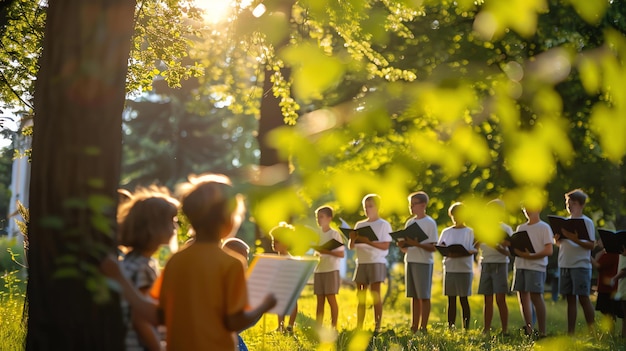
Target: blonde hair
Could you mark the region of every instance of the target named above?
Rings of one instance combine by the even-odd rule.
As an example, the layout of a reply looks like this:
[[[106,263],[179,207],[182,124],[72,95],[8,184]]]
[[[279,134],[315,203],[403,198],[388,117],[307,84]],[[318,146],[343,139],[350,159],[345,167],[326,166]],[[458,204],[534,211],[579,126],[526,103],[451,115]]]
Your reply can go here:
[[[150,247],[162,239],[160,236],[172,227],[172,223],[178,212],[179,202],[170,196],[169,192],[166,188],[158,187],[153,185],[147,188],[141,187],[137,188],[134,193],[128,195],[128,200],[119,205],[117,214],[118,230],[118,240],[120,245],[126,246],[136,250],[142,250]]]

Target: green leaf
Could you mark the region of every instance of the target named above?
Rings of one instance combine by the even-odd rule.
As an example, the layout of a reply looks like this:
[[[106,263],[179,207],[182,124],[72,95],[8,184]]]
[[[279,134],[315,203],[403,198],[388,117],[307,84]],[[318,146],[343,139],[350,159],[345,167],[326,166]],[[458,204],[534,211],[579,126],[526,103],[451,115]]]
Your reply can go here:
[[[573,6],[578,14],[587,22],[596,25],[602,20],[611,0],[565,0]]]
[[[299,44],[290,46],[281,51],[280,55],[290,66],[295,67],[293,74],[293,84],[295,96],[306,101],[313,99],[319,99],[325,91],[338,83],[345,71],[345,67],[339,58],[331,56],[325,53],[316,45],[310,42],[306,42]]]

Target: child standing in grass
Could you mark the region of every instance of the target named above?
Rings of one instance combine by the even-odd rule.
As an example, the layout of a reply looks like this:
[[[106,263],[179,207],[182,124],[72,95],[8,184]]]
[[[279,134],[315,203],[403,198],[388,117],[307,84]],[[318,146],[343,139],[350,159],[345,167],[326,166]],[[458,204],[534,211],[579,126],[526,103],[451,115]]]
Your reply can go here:
[[[327,301],[329,305],[331,314],[331,325],[333,329],[337,330],[338,310],[338,306],[336,296],[338,293],[340,285],[339,267],[341,258],[345,256],[345,247],[341,246],[331,250],[318,250],[320,257],[320,261],[315,270],[314,277],[314,292],[317,298],[316,317],[317,324],[321,326],[323,321],[325,302]],[[317,223],[321,231],[320,236],[320,244],[323,244],[333,239],[339,242],[343,242],[341,235],[335,230],[330,227],[333,216],[333,209],[327,205],[319,208],[315,211]]]
[[[175,222],[178,209],[178,201],[169,196],[166,190],[154,188],[140,188],[134,194],[130,194],[127,200],[119,206],[117,215],[119,234],[119,244],[131,249],[124,257],[122,263],[122,270],[125,276],[142,294],[147,295],[158,274],[158,264],[152,256],[161,245],[167,244],[176,233]],[[132,351],[155,350],[161,350],[160,337],[155,327],[132,312],[127,302],[123,300],[123,307],[127,329],[125,340],[126,350]]]
[[[439,239],[439,246],[448,246],[458,244],[463,246],[467,251],[469,255],[464,255],[451,253],[443,258],[444,288],[444,295],[448,296],[448,326],[451,328],[455,326],[457,305],[456,298],[458,295],[462,310],[462,324],[464,329],[468,329],[470,320],[470,310],[468,298],[471,294],[472,281],[473,275],[473,256],[477,251],[475,247],[476,244],[473,229],[464,225],[464,206],[461,202],[456,202],[449,207],[448,214],[454,225],[443,230]]]
[[[356,223],[355,229],[370,226],[375,234],[378,240],[373,241],[366,237],[357,235],[359,234],[355,231],[350,232],[350,238],[349,245],[350,249],[355,249],[356,253],[356,267],[353,279],[357,286],[357,296],[358,300],[357,311],[357,329],[362,329],[364,321],[366,308],[366,293],[369,288],[372,297],[373,303],[375,322],[374,334],[378,334],[380,331],[382,316],[381,284],[387,276],[387,256],[390,243],[392,240],[390,234],[392,230],[390,223],[379,217],[379,211],[381,200],[379,196],[375,194],[367,194],[362,201],[362,205],[367,218]]]
[[[236,230],[236,219],[243,209],[243,197],[234,193],[229,179],[221,175],[206,175],[193,179],[181,187],[183,194],[181,199],[182,209],[196,233],[194,242],[172,256],[152,290],[153,296],[158,299],[167,329],[167,350],[236,350],[236,338],[234,333],[244,329],[256,323],[263,313],[269,310],[277,303],[274,295],[268,295],[261,304],[252,310],[246,310],[248,299],[244,268],[240,261],[226,253],[220,248],[220,240],[226,237]]]
[[[575,189],[565,194],[566,209],[570,214],[570,218],[583,218],[590,240],[580,240],[577,233],[572,233],[563,229],[563,238],[558,234],[554,237],[559,248],[558,263],[560,270],[560,293],[565,296],[567,303],[568,334],[574,334],[575,330],[577,310],[577,300],[581,305],[588,328],[592,329],[594,322],[594,311],[590,300],[592,271],[591,258],[591,252],[594,247],[595,237],[595,229],[592,219],[582,214],[588,196],[580,189]]]
[[[536,313],[539,332],[539,337],[546,337],[546,308],[543,298],[544,286],[546,278],[546,269],[548,261],[548,257],[552,254],[553,233],[549,225],[540,219],[540,210],[535,210],[523,207],[523,211],[528,221],[518,226],[516,231],[527,231],[535,253],[531,253],[527,250],[523,252],[514,248],[516,257],[514,265],[514,273],[513,290],[518,292],[518,296],[520,307],[525,324],[525,331],[526,335],[531,336],[533,332],[533,306]]]
[[[434,262],[433,255],[438,238],[437,225],[434,219],[426,214],[426,207],[428,206],[429,198],[425,192],[421,191],[410,194],[408,197],[410,213],[413,215],[405,224],[405,229],[415,222],[429,238],[420,242],[411,238],[407,238],[399,243],[400,248],[405,254],[405,276],[406,296],[411,298],[411,311],[412,318],[411,331],[415,332],[419,331],[426,332],[431,308],[431,299],[433,264]]]
[[[295,239],[295,227],[284,222],[281,222],[279,225],[271,229],[269,233],[271,240],[272,250],[279,255],[290,255],[289,251],[290,247],[289,243],[292,243]],[[285,327],[285,315],[278,315],[278,325],[277,332],[284,333],[291,335],[293,334],[298,311],[297,301],[289,316],[289,321],[287,326]]]
[[[482,256],[481,259],[481,272],[478,290],[478,294],[484,295],[484,305],[483,309],[484,327],[483,333],[488,334],[490,331],[494,308],[493,306],[494,294],[499,311],[503,335],[508,333],[508,308],[506,302],[506,295],[509,290],[508,283],[508,273],[509,253],[508,249],[499,243],[494,247],[481,242],[480,247]],[[511,236],[513,232],[511,227],[501,221],[504,217],[505,212],[504,203],[500,200],[492,200],[486,205],[497,212],[500,222],[500,226],[502,230],[507,236]]]

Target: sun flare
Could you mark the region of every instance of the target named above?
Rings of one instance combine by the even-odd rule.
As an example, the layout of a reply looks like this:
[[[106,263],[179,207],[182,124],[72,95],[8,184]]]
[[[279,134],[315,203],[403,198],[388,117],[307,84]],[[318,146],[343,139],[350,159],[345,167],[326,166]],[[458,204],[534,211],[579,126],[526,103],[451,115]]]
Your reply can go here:
[[[216,23],[227,19],[231,12],[233,8],[233,2],[226,0],[194,0],[195,6],[203,10],[203,17],[207,22]]]

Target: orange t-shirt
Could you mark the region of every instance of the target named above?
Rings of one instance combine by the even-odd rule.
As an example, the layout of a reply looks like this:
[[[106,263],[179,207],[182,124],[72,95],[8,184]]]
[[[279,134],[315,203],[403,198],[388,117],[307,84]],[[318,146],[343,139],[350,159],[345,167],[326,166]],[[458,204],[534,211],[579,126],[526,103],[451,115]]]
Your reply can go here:
[[[159,305],[163,312],[167,335],[167,350],[236,350],[232,332],[226,329],[225,322],[226,316],[242,311],[247,304],[247,289],[243,267],[240,261],[225,253],[217,243],[200,243],[196,242],[171,257],[151,291],[151,295],[159,301]]]

